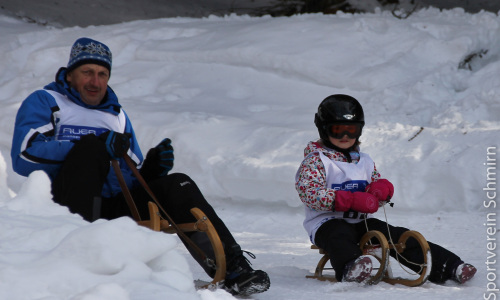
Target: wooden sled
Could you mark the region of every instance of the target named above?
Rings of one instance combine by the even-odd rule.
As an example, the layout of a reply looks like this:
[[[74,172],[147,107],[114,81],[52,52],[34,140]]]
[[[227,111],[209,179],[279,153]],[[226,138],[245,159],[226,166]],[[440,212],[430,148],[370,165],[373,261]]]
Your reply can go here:
[[[155,231],[160,231],[171,234],[176,233],[188,244],[191,244],[192,248],[198,251],[201,257],[208,263],[215,264],[216,272],[212,282],[203,287],[210,287],[225,279],[226,271],[226,260],[222,243],[218,234],[213,225],[206,215],[199,208],[193,208],[189,211],[195,216],[196,221],[192,223],[178,224],[171,224],[166,220],[162,218],[158,207],[159,203],[143,177],[137,169],[135,164],[129,156],[125,154],[123,158],[128,166],[154,202],[148,202],[148,206],[150,218],[149,220],[141,220],[139,213],[124,179],[118,161],[115,159],[111,160],[112,166],[118,179],[119,183],[128,206],[135,221],[140,225],[151,229]],[[209,239],[214,252],[215,262],[211,259],[207,258],[205,253],[184,234],[184,232],[195,232],[193,231],[205,232]],[[162,211],[168,220],[173,221],[162,208]]]
[[[424,237],[419,232],[413,231],[406,231],[400,238],[398,243],[390,245],[384,235],[378,231],[368,231],[361,239],[359,245],[364,254],[372,255],[380,262],[380,266],[375,274],[368,280],[367,284],[376,284],[382,281],[392,284],[401,284],[412,287],[421,285],[425,283],[430,273],[430,249],[428,244]],[[423,253],[424,261],[420,266],[421,267],[420,276],[416,279],[407,279],[393,276],[389,261],[389,253],[392,248],[398,253],[402,253],[406,247],[406,241],[410,238],[415,238],[419,244]],[[305,277],[326,281],[337,282],[335,276],[322,274],[325,269],[332,269],[324,267],[330,258],[327,252],[313,244],[310,249],[318,249],[320,254],[323,254],[317,265],[314,275]],[[377,240],[379,244],[372,244],[373,239]]]
[[[206,233],[212,245],[215,255],[215,262],[216,272],[214,278],[209,284],[215,284],[225,279],[226,271],[226,260],[222,243],[213,225],[206,215],[198,208],[192,208],[190,211],[196,219],[196,222],[191,223],[177,224],[177,227],[184,232],[189,232],[200,231]],[[150,219],[136,222],[140,225],[155,231],[160,231],[171,234],[172,234],[177,232],[167,220],[161,219],[158,207],[155,203],[149,202],[148,204]]]

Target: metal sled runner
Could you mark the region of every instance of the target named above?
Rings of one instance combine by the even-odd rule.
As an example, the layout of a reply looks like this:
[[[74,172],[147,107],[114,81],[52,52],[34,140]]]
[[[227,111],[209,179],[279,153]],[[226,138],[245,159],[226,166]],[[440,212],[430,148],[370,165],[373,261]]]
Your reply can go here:
[[[400,238],[397,244],[390,244],[382,233],[378,231],[368,231],[361,239],[359,245],[364,254],[368,254],[373,256],[380,262],[380,266],[375,274],[368,280],[367,284],[376,284],[382,281],[392,284],[401,284],[412,287],[421,285],[425,283],[429,275],[430,269],[430,249],[428,244],[424,237],[417,231],[406,231]],[[389,260],[389,254],[391,249],[395,251],[397,255],[403,252],[406,248],[406,243],[409,238],[415,238],[421,248],[424,262],[418,265],[420,266],[419,277],[415,279],[408,279],[397,277],[393,277],[392,271]],[[326,263],[331,259],[328,253],[312,244],[311,249],[318,249],[322,256],[317,265],[314,275],[305,277],[326,281],[338,282],[333,275],[324,275],[323,271],[330,268],[325,268]],[[373,239],[377,240],[378,244],[372,243]]]

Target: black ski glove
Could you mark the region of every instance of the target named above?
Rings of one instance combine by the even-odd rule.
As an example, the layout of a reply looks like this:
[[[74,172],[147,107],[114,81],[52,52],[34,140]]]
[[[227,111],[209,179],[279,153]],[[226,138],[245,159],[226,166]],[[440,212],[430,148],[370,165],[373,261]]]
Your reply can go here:
[[[99,135],[99,139],[103,141],[106,145],[106,149],[111,158],[112,159],[116,159],[120,158],[124,156],[128,150],[130,146],[130,138],[133,136],[129,133],[120,133],[113,131],[109,131]]]
[[[155,147],[150,149],[147,154],[146,158],[140,171],[142,176],[148,181],[158,177],[166,176],[170,170],[172,170],[174,163],[174,151],[169,138],[166,138]]]
[[[158,164],[161,170],[160,171],[159,176],[162,177],[168,174],[169,171],[172,170],[174,163],[174,159],[173,148],[171,144],[171,140],[168,138],[166,138],[158,145],[156,147],[158,158]]]

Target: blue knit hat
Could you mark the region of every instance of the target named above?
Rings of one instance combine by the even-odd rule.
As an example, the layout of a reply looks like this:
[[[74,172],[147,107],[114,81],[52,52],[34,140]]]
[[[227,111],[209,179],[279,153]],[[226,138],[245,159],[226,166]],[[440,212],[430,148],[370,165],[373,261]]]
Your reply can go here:
[[[82,37],[75,41],[71,49],[69,60],[67,67],[67,71],[69,72],[84,64],[97,64],[102,66],[108,69],[111,74],[112,54],[109,48],[104,44],[100,42],[86,37]]]

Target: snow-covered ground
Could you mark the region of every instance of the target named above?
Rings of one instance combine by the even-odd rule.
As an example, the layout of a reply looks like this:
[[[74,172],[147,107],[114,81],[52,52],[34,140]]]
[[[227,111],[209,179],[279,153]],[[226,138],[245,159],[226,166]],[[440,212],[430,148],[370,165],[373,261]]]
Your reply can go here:
[[[197,19],[177,18],[132,22],[123,24],[59,29],[28,24],[9,17],[0,17],[0,105],[0,299],[81,299],[234,299],[224,291],[196,291],[192,280],[208,278],[175,237],[137,227],[129,218],[88,223],[50,200],[49,181],[43,173],[35,173],[27,179],[12,172],[10,149],[15,114],[25,96],[52,81],[58,68],[66,65],[71,43],[83,35],[105,42],[113,52],[113,69],[110,83],[131,118],[144,152],[165,137],[173,139],[176,156],[175,171],[188,173],[195,180],[241,244],[257,256],[252,265],[271,274],[271,290],[251,297],[255,299],[392,299],[497,299],[499,291],[487,291],[497,286],[496,252],[488,250],[496,243],[496,167],[500,125],[500,17],[492,13],[467,14],[461,9],[442,11],[427,8],[402,21],[385,12],[362,15],[306,15],[283,18],[234,16]],[[364,105],[367,122],[362,139],[362,149],[370,154],[383,176],[391,180],[396,188],[394,208],[386,208],[388,222],[420,231],[427,239],[447,247],[478,268],[476,278],[461,287],[452,281],[442,285],[427,283],[417,289],[383,283],[376,286],[321,282],[304,278],[312,273],[320,256],[312,249],[302,225],[303,209],[294,188],[294,176],[307,141],[318,138],[312,117],[321,100],[334,93],[351,94]],[[471,60],[470,70],[457,67],[470,54],[483,50],[488,52]]]

